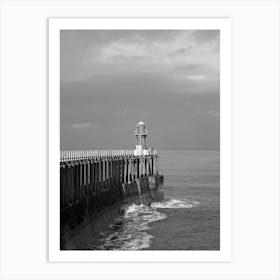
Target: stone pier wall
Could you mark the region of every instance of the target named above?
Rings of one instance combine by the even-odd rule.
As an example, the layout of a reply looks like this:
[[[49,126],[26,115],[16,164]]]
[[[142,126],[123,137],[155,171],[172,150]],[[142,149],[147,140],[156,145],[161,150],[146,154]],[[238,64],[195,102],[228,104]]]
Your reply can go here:
[[[123,154],[124,155],[90,156],[84,159],[72,159],[62,160],[60,164],[60,245],[61,250],[70,249],[86,249],[90,241],[109,225],[116,216],[122,214],[123,205],[133,203],[141,204],[139,203],[149,204],[154,200],[158,200],[163,198],[163,193],[158,191],[163,184],[163,176],[158,175],[158,155],[138,156]]]

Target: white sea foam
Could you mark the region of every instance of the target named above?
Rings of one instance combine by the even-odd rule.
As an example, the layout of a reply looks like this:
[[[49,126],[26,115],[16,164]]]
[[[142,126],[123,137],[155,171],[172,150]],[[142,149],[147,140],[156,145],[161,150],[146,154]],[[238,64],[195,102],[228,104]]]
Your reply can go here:
[[[110,227],[106,235],[106,232],[103,239],[98,241],[103,245],[95,246],[91,249],[106,250],[137,250],[146,248],[150,247],[152,236],[146,232],[149,228],[150,230],[149,223],[156,221],[163,220],[167,217],[164,213],[160,213],[153,208],[141,204],[141,205],[132,204],[127,208],[125,213],[122,219],[117,219]]]
[[[172,199],[160,202],[156,202],[152,203],[151,207],[155,209],[163,208],[170,208],[174,209],[183,208],[190,208],[197,207],[200,203],[196,201],[191,201],[187,199],[179,199],[175,198],[177,199]]]
[[[108,230],[101,235],[98,241],[98,244],[93,245],[91,249],[104,250],[136,250],[149,248],[152,240],[153,236],[145,231],[150,229],[149,223],[166,219],[167,215],[156,210],[158,209],[163,208],[169,209],[190,208],[199,206],[199,202],[176,198],[160,202],[155,202],[149,207],[143,204],[139,205],[133,204],[127,207],[123,216],[115,219],[114,223],[110,225]]]

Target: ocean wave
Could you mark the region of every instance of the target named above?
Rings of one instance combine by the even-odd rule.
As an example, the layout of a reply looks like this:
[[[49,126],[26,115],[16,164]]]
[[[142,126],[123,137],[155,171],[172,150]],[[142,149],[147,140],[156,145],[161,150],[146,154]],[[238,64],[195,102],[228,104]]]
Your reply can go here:
[[[156,210],[162,208],[169,209],[190,208],[197,207],[200,203],[196,201],[192,201],[185,199],[174,198],[160,202],[155,202],[151,204],[151,206],[133,204],[123,208],[124,212],[122,216],[115,219],[113,223],[109,226],[108,230],[102,233],[94,242],[90,247],[90,249],[97,250],[139,250],[149,248],[154,237],[146,231],[151,228],[149,224],[153,222],[163,220],[167,218],[167,215]]]
[[[91,247],[91,249],[98,250],[137,250],[142,249],[149,248],[151,243],[152,235],[146,232],[149,228],[149,223],[166,219],[167,215],[159,212],[155,209],[141,204],[141,205],[132,204],[126,208],[125,213],[123,217],[115,219],[114,223],[110,225],[109,229],[105,232],[103,234]]]
[[[158,209],[163,208],[161,209],[170,208],[174,209],[183,208],[191,208],[196,207],[201,203],[197,201],[191,201],[187,199],[183,199],[173,198],[175,199],[171,199],[160,202],[156,202],[152,203],[151,207],[155,209]]]

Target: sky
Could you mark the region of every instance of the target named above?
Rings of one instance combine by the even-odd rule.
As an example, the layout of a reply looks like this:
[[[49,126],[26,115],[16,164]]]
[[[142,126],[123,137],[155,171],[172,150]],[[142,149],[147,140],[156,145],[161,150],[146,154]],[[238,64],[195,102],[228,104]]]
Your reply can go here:
[[[154,147],[159,150],[219,150],[220,124],[220,35],[218,30],[62,30],[60,42],[60,141],[62,149],[134,149],[135,145],[134,129],[137,122],[142,121],[146,123],[148,131],[147,143],[149,147]]]

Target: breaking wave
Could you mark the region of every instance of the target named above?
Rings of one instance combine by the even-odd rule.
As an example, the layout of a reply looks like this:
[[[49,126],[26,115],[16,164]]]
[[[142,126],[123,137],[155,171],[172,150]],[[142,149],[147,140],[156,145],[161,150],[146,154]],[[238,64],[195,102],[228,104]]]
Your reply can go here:
[[[152,203],[150,207],[142,204],[140,205],[132,204],[126,208],[124,215],[114,220],[114,223],[110,225],[108,229],[100,235],[97,239],[92,242],[90,249],[97,250],[139,250],[149,248],[154,237],[146,231],[152,228],[149,225],[150,223],[163,220],[167,218],[167,214],[157,211],[157,209],[164,208],[190,208],[198,206],[200,202],[193,201],[189,201],[185,199],[171,199],[165,201]]]
[[[152,208],[156,209],[161,208],[170,208],[174,209],[181,208],[190,208],[197,207],[200,203],[196,201],[191,201],[187,199],[171,199],[161,202],[156,202],[152,203]]]
[[[147,248],[150,246],[151,240],[154,237],[145,231],[151,228],[148,225],[149,223],[165,219],[167,217],[165,214],[161,213],[150,207],[146,206],[142,204],[140,205],[133,204],[128,206],[123,217],[115,219],[114,223],[110,225],[108,230],[102,234],[104,237],[97,243],[103,243],[96,247],[91,245],[91,249],[100,250],[137,250]]]

